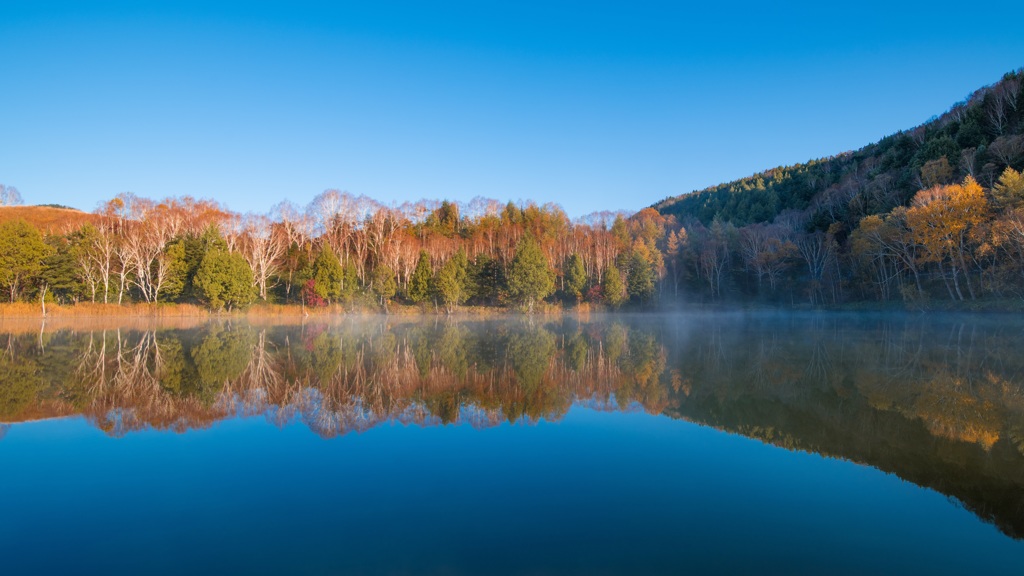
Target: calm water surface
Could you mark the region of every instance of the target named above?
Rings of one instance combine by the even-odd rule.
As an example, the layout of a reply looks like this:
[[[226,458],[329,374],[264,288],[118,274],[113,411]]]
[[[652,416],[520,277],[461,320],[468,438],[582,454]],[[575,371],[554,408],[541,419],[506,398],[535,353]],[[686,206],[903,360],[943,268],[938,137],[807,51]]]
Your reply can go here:
[[[196,327],[0,326],[0,552],[3,573],[527,574],[836,573],[1021,574],[1024,554],[1024,322],[1001,317],[703,315],[452,322],[373,319],[287,326],[216,322]]]

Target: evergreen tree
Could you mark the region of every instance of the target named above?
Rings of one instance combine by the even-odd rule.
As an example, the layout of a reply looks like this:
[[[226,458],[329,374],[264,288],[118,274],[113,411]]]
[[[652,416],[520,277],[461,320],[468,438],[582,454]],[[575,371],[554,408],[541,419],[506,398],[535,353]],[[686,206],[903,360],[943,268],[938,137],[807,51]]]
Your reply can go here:
[[[581,300],[583,291],[586,287],[587,277],[583,261],[579,255],[574,253],[567,260],[565,267],[565,289],[566,293],[575,298],[578,303]]]
[[[536,303],[542,300],[552,293],[554,289],[554,274],[535,239],[528,235],[519,243],[516,254],[509,268],[508,284],[510,293],[514,301],[526,307],[527,311],[531,314]]]
[[[249,364],[255,336],[250,328],[226,328],[222,326],[211,327],[206,337],[189,351],[195,369],[194,377],[189,378],[190,387],[189,395],[195,397],[205,406],[211,406],[226,383],[237,379]]]
[[[180,291],[176,297],[178,301],[189,301],[202,300],[194,284],[195,276],[204,257],[209,250],[216,248],[226,251],[228,250],[227,244],[221,235],[217,227],[210,225],[200,235],[188,234],[178,240],[182,243],[184,276]]]
[[[438,209],[428,216],[426,226],[438,233],[448,237],[453,237],[459,232],[459,216],[458,205],[445,200]]]
[[[188,279],[188,263],[186,259],[186,250],[184,240],[179,238],[168,243],[164,251],[168,269],[167,274],[161,289],[161,293],[165,301],[176,301],[182,296]]]
[[[35,282],[43,267],[43,259],[51,253],[52,249],[44,241],[38,229],[22,219],[15,219],[0,224],[0,285],[8,292],[11,303],[15,301],[20,295],[25,287]]]
[[[252,303],[256,296],[256,289],[254,285],[252,272],[247,262],[240,254],[228,252],[219,248],[213,248],[206,253],[195,275],[195,286],[201,299],[209,305],[211,309],[218,310],[225,308],[229,311],[235,307],[245,307]]]
[[[349,261],[341,270],[341,288],[340,295],[342,300],[346,302],[351,302],[359,290],[359,282],[358,273],[354,264]]]
[[[620,274],[618,268],[614,266],[610,266],[605,273],[602,285],[602,292],[605,302],[609,305],[617,308],[627,300],[626,289]]]
[[[503,269],[497,260],[485,254],[479,254],[469,268],[469,277],[471,285],[472,298],[479,303],[494,305],[500,304],[507,287]]]
[[[329,303],[340,299],[342,295],[343,277],[343,271],[338,259],[329,245],[325,245],[314,260],[311,272],[311,277],[314,282],[314,290],[317,295]]]
[[[293,301],[296,295],[311,278],[311,264],[309,260],[310,256],[306,249],[295,242],[291,242],[283,258],[283,269],[279,275],[279,290],[283,291],[282,295],[286,301]]]
[[[630,298],[636,301],[641,302],[649,300],[654,294],[655,287],[654,282],[655,277],[652,265],[640,250],[633,250],[628,260],[627,293]]]
[[[373,292],[378,298],[386,312],[388,309],[388,303],[397,291],[397,285],[394,272],[391,268],[382,264],[373,269],[371,276],[371,288]]]
[[[435,280],[435,285],[437,293],[446,307],[448,313],[453,312],[460,305],[466,301],[470,295],[468,272],[468,259],[464,250],[460,251],[443,265]]]
[[[411,301],[415,303],[420,303],[426,301],[430,295],[430,288],[432,272],[427,251],[421,250],[419,254],[417,265],[410,280],[408,294]]]
[[[75,302],[84,294],[84,287],[78,275],[79,267],[77,259],[80,248],[73,243],[69,237],[54,235],[45,237],[44,243],[49,247],[49,252],[42,262],[42,267],[34,282],[37,288],[45,292],[46,296],[60,303]]]

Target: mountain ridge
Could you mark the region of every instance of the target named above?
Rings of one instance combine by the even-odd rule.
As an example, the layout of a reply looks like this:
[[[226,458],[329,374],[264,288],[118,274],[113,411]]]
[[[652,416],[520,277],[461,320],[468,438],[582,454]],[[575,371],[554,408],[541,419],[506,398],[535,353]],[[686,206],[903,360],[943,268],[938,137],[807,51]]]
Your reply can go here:
[[[971,176],[990,188],[1004,166],[1019,166],[1024,156],[1024,67],[1005,74],[998,82],[980,88],[942,114],[908,130],[902,130],[857,149],[786,166],[778,166],[763,170],[746,177],[660,200],[650,206],[663,215],[683,219],[696,219],[706,225],[717,219],[740,226],[774,221],[781,215],[804,220],[806,228],[824,230],[833,222],[841,221],[852,224],[864,216],[884,213],[898,206],[906,206],[917,191],[937,184],[948,184]]]

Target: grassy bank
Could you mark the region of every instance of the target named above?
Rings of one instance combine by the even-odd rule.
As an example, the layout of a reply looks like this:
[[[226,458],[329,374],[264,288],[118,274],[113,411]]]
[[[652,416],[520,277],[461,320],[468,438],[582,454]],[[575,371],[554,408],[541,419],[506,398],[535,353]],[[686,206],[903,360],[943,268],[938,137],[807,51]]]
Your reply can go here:
[[[310,307],[294,304],[257,304],[243,310],[213,311],[199,305],[167,303],[134,303],[121,305],[86,302],[72,305],[46,304],[46,320],[99,318],[146,319],[190,318],[204,320],[214,318],[280,319],[329,318],[348,316],[442,317],[487,317],[522,316],[526,313],[517,308],[492,306],[461,306],[450,315],[444,307],[431,304],[412,305],[391,303],[386,313],[382,307],[363,303]],[[693,302],[675,306],[611,309],[606,306],[587,303],[563,306],[559,303],[545,303],[534,308],[534,315],[541,317],[613,312],[650,313],[735,311],[739,310],[784,312],[789,311],[890,312],[949,313],[1024,313],[1024,298],[985,298],[968,301],[932,300],[912,302],[853,302],[835,305],[816,306],[805,303],[790,305],[772,305],[748,302]],[[39,303],[0,303],[0,319],[44,319]]]
[[[343,315],[372,316],[386,313],[381,307],[357,305],[350,306],[336,305],[315,308],[292,304],[260,304],[241,310],[215,312],[197,305],[165,303],[158,304],[136,303],[122,305],[97,303],[81,303],[72,305],[47,304],[45,319],[136,318],[277,318],[333,317]],[[39,319],[44,317],[41,307],[35,303],[16,302],[12,303],[0,303],[0,319]],[[412,305],[390,304],[386,314],[397,316],[449,316],[444,308],[431,305]],[[522,315],[520,311],[514,308],[485,306],[461,306],[452,315],[482,317],[491,316]],[[534,314],[543,316],[558,315],[565,313],[589,313],[596,310],[589,304],[565,308],[557,304],[546,304],[535,308]]]

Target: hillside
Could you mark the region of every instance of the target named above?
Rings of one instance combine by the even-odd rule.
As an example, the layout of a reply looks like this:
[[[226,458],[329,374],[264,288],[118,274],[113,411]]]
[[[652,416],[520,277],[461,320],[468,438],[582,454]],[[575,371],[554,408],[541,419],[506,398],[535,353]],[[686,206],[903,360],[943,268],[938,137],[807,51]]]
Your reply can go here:
[[[98,217],[93,214],[69,208],[60,208],[48,206],[0,206],[0,223],[17,219],[23,219],[43,232],[64,233],[78,228],[88,222],[95,222]]]
[[[898,206],[906,206],[918,190],[940,184],[948,184],[972,176],[985,187],[992,187],[1006,165],[1020,169],[1024,159],[1024,69],[1007,74],[994,85],[983,87],[945,113],[917,127],[891,135],[858,150],[791,166],[773,168],[746,178],[663,200],[651,206],[664,215],[672,215],[681,221],[691,218],[707,224],[716,219],[739,226],[773,221],[782,213],[805,224],[808,230],[825,230],[834,222],[845,222],[851,230],[863,216],[885,213]]]

